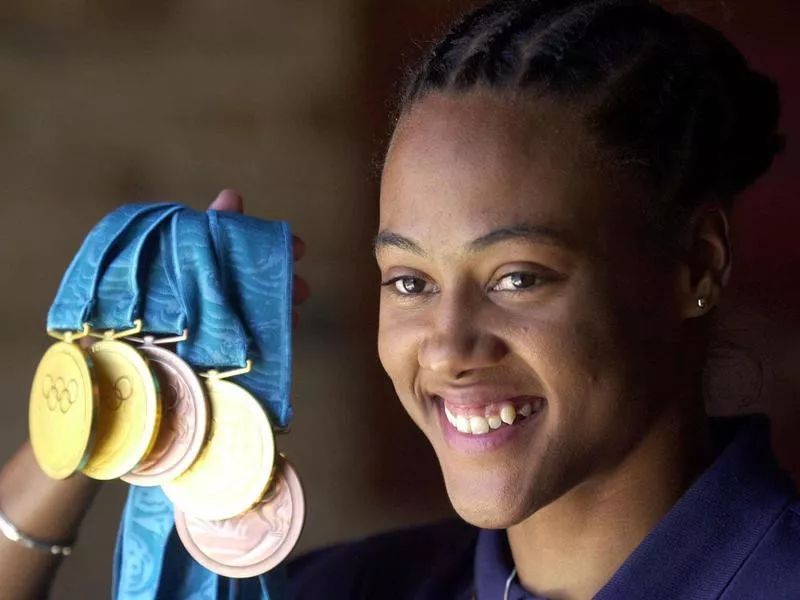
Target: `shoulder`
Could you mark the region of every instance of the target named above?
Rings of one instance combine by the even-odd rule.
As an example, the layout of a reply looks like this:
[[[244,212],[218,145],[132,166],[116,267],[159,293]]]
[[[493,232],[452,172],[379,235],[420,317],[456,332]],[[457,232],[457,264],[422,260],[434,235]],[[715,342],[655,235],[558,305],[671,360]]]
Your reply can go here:
[[[478,530],[460,521],[453,520],[432,525],[383,534],[362,540],[317,551],[292,561],[288,566],[290,595],[291,600],[314,600],[321,597],[327,600],[369,598],[422,600],[430,598],[455,597],[471,585],[475,546]]]
[[[800,598],[800,502],[794,500],[781,512],[757,547],[747,559],[731,583],[730,588],[731,598]]]

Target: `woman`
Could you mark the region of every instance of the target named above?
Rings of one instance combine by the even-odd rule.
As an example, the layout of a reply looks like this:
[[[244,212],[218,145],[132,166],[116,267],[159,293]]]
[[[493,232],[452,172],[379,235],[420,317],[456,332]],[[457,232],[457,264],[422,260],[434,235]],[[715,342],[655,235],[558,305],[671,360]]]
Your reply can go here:
[[[375,253],[383,278],[378,352],[404,406],[434,447],[452,504],[464,521],[385,536],[317,553],[294,562],[290,570],[294,598],[589,599],[800,598],[800,511],[791,483],[776,467],[763,419],[712,421],[704,415],[700,381],[711,314],[718,303],[731,270],[729,214],[736,196],[767,170],[783,142],[776,132],[779,109],[775,85],[749,68],[740,54],[717,32],[688,17],[673,15],[644,0],[494,1],[466,16],[436,45],[410,83],[385,161]],[[23,449],[0,480],[2,498],[44,488],[35,510],[16,514],[30,534],[56,540],[73,533],[92,494],[82,478],[56,485],[34,475],[29,453]],[[4,545],[0,563],[44,587],[53,563]],[[224,194],[215,208],[235,208]]]

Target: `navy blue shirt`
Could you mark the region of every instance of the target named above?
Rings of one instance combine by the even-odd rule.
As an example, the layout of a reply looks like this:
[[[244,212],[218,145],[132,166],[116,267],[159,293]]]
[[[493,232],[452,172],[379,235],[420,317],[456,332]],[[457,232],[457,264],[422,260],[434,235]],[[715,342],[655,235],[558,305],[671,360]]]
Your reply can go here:
[[[771,451],[768,422],[761,416],[732,420],[717,420],[714,427],[728,443],[715,462],[691,487],[631,555],[595,598],[599,600],[800,600],[800,509],[791,480],[780,470]],[[290,564],[290,599],[298,600],[470,600],[475,593],[478,600],[502,600],[506,582],[513,568],[504,531],[477,530],[461,522],[454,521],[376,537],[312,553]],[[541,600],[522,589],[515,580],[510,589],[509,600]]]

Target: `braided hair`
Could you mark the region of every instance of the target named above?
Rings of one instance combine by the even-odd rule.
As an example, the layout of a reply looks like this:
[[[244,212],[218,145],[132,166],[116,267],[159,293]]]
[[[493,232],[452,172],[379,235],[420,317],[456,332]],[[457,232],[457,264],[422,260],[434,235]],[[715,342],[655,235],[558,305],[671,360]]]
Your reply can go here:
[[[477,89],[548,94],[588,107],[588,126],[622,163],[637,168],[652,186],[654,200],[644,208],[659,231],[671,231],[680,226],[700,203],[714,199],[730,210],[735,197],[768,170],[785,141],[777,132],[780,110],[776,83],[749,67],[745,58],[720,32],[690,16],[670,13],[650,0],[494,0],[466,15],[433,48],[408,83],[401,105],[401,116],[429,93],[461,94]]]

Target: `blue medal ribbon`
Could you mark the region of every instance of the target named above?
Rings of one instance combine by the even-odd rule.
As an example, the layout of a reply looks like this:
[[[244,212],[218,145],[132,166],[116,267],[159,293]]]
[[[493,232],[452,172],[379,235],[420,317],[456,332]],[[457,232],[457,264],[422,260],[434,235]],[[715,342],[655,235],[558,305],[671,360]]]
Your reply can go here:
[[[146,331],[176,336],[184,333],[185,322],[183,309],[177,293],[177,284],[173,281],[170,234],[170,226],[165,224],[157,230],[158,236],[158,245],[152,252],[150,258],[150,266],[146,274],[145,293],[142,299],[142,317]]]
[[[198,369],[230,370],[245,367],[248,357],[248,339],[237,306],[238,302],[233,290],[227,283],[223,271],[227,257],[217,255],[211,233],[207,214],[185,209],[173,217],[170,223],[171,250],[168,255],[170,262],[167,266],[176,287],[176,296],[181,306],[184,326],[189,332],[188,339],[178,344],[178,354],[189,364]]]
[[[208,216],[210,230],[216,246],[216,253],[224,267],[223,274],[226,286],[238,303],[237,309],[244,324],[249,342],[248,356],[253,365],[250,373],[237,379],[238,383],[261,401],[274,424],[281,428],[287,428],[292,418],[290,395],[291,373],[291,356],[293,260],[292,237],[288,224],[281,222],[269,222],[234,213],[209,211]]]
[[[103,273],[97,288],[91,322],[94,329],[130,329],[141,315],[140,273],[138,267],[157,242],[158,226],[182,208],[177,204],[164,204],[139,215],[122,234],[117,244],[119,252],[109,262]]]
[[[149,213],[165,209],[172,205],[160,204],[134,204],[121,207],[108,215],[95,226],[87,237],[65,273],[48,314],[47,323],[47,330],[77,331],[82,329],[84,324],[90,321],[91,313],[100,279],[114,251],[118,248],[120,240],[136,221]]]

